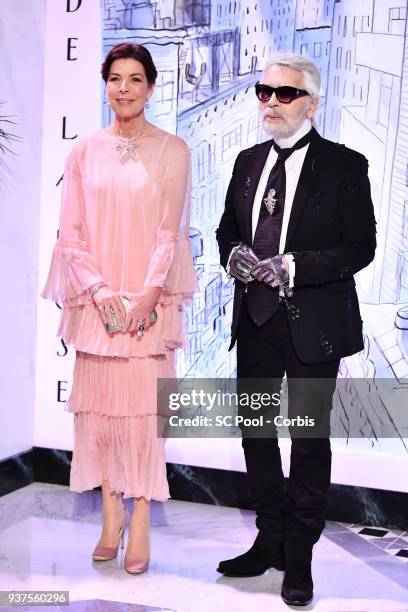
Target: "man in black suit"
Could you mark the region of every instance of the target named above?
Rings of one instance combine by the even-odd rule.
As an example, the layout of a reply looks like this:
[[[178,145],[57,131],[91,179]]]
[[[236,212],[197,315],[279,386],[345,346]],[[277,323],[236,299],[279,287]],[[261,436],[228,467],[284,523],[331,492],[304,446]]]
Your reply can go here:
[[[325,497],[330,483],[331,455],[329,435],[332,399],[341,358],[363,349],[362,325],[353,275],[373,261],[376,244],[374,215],[365,156],[322,138],[311,124],[318,105],[320,75],[314,64],[304,57],[280,54],[271,60],[256,87],[264,129],[273,139],[241,152],[236,159],[217,236],[222,264],[235,279],[231,349],[237,340],[237,379],[276,379],[279,383],[287,373],[290,417],[317,415],[318,426],[305,435],[295,426],[291,428],[291,461],[287,492],[285,488],[275,428],[262,438],[247,434],[242,441],[253,504],[256,511],[257,538],[249,551],[233,559],[220,562],[218,570],[227,576],[257,576],[269,568],[285,569],[281,595],[287,604],[305,605],[314,597],[311,571],[312,549],[324,529]]]

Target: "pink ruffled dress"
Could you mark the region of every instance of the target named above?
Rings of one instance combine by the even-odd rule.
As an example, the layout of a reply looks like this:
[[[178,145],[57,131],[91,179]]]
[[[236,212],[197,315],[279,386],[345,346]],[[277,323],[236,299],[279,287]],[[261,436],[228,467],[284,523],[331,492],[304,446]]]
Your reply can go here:
[[[157,436],[157,378],[175,378],[175,349],[187,346],[182,304],[191,299],[197,284],[189,242],[189,214],[191,178],[190,152],[182,139],[150,125],[142,140],[136,159],[120,160],[119,139],[104,129],[77,141],[67,160],[64,175],[59,237],[54,248],[50,270],[42,296],[63,305],[58,335],[77,350],[72,390],[66,410],[74,412],[74,445],[70,481],[71,489],[79,492],[99,486],[105,478],[112,491],[121,492],[127,497],[166,500],[169,496],[165,464],[164,439]],[[141,337],[124,331],[107,333],[88,289],[101,281],[120,294],[136,299],[149,287],[163,287],[157,308],[158,320]]]

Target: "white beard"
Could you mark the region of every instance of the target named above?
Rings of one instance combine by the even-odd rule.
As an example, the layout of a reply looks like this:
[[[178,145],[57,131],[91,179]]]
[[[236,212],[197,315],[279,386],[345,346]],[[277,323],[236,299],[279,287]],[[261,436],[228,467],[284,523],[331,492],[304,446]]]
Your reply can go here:
[[[275,123],[268,121],[264,119],[265,115],[273,113],[268,109],[265,111],[261,112],[262,125],[265,132],[269,135],[275,138],[286,138],[291,136],[296,133],[303,123],[306,117],[305,113],[308,109],[302,109],[299,114],[288,118],[282,116],[279,112],[273,111],[277,116],[282,117],[282,121]]]

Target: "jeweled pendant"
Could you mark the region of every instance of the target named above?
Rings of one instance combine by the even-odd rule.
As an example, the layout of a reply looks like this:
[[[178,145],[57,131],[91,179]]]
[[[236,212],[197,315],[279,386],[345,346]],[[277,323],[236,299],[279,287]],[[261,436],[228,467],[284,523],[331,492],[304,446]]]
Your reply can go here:
[[[277,198],[275,197],[276,193],[275,189],[271,188],[269,191],[266,198],[264,198],[264,202],[268,212],[271,215],[275,214],[274,213],[277,202]]]
[[[124,163],[130,159],[134,161],[138,160],[138,150],[141,146],[141,143],[139,142],[139,138],[135,139],[136,138],[121,138],[119,143],[116,148],[116,150],[120,151],[120,162]]]

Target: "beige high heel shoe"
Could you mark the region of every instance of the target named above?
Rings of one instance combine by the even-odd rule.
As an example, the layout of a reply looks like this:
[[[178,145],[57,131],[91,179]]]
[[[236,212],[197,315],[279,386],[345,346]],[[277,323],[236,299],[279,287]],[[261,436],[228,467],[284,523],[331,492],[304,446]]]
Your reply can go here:
[[[118,535],[118,543],[116,547],[106,547],[98,545],[95,548],[92,554],[92,559],[95,561],[105,561],[114,559],[117,557],[119,546],[123,549],[124,547],[124,538],[126,529],[128,522],[128,513],[126,508],[124,508],[125,514],[123,522],[119,530]]]
[[[145,559],[131,558],[125,556],[124,563],[124,567],[127,572],[131,574],[138,574],[142,573],[148,569],[150,558]]]
[[[133,574],[138,574],[142,573],[148,569],[149,565],[150,557],[145,558],[137,557],[129,557],[127,550],[124,560],[124,568],[128,573]],[[129,538],[128,540],[128,547],[129,545]]]

